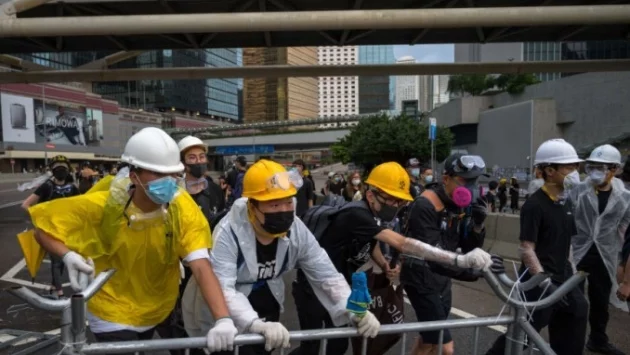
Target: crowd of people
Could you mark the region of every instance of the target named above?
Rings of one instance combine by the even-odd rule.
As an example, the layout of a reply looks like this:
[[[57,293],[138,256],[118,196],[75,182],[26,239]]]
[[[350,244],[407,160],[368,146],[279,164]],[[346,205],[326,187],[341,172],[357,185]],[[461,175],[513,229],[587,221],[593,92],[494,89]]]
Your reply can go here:
[[[199,138],[188,136],[177,143],[160,128],[144,128],[128,140],[118,169],[83,191],[67,179],[71,165],[65,157],[57,156],[50,162],[52,177],[23,202],[36,229],[36,238],[52,258],[55,296],[64,297],[59,276],[65,266],[73,289],[80,291],[79,274],[91,276],[110,267],[117,272],[88,304],[89,326],[97,341],[145,340],[157,333],[163,338],[206,336],[206,349],[191,349],[191,353],[232,354],[237,333],[263,334],[266,344],[241,346],[239,354],[268,354],[274,349],[290,347],[289,331],[279,320],[285,304],[285,274],[297,268],[291,291],[301,330],[355,326],[362,337],[375,338],[382,321],[369,310],[358,315],[348,309],[353,274],[369,264],[373,273],[382,273],[392,282],[399,280],[419,321],[447,320],[452,305],[452,280],[471,282],[483,277],[480,271],[499,267],[503,260],[482,250],[485,238],[485,219],[490,212],[503,207],[501,189],[507,190],[506,181],[490,182],[488,195],[480,193],[479,180],[487,171],[483,157],[456,153],[445,159],[440,177],[413,157],[403,165],[387,161],[366,172],[331,172],[320,192],[327,197],[317,205],[314,182],[303,160],[295,160],[290,169],[265,158],[250,165],[244,157],[237,157],[232,168],[215,182],[207,172],[207,146]],[[577,270],[589,272],[588,289],[575,289],[554,307],[535,311],[531,322],[537,331],[549,327],[551,346],[557,354],[582,354],[585,348],[600,354],[623,354],[607,338],[608,300],[623,308],[630,294],[630,240],[628,229],[630,222],[630,193],[618,177],[622,170],[621,153],[609,144],[595,149],[583,165],[588,177],[581,182],[577,170],[582,162],[571,145],[560,138],[542,143],[534,157],[539,181],[522,207],[512,206],[521,216],[520,247],[523,281],[540,272],[549,276],[542,285],[525,294],[532,302],[553,291]],[[451,334],[447,331],[421,331],[410,353],[417,355],[456,352]],[[328,354],[344,354],[350,345],[347,339],[331,339],[326,343]],[[320,354],[319,341],[304,341],[291,354]],[[488,354],[504,353],[506,338],[499,337]],[[630,182],[630,166],[621,177]],[[519,189],[518,182],[512,180],[510,188]],[[587,322],[592,332],[586,338]]]

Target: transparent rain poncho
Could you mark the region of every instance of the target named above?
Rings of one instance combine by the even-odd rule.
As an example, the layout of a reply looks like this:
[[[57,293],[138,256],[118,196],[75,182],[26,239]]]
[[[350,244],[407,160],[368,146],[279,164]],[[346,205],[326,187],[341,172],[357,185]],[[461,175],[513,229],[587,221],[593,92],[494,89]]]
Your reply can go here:
[[[21,184],[18,185],[17,190],[21,192],[28,190],[35,189],[48,180],[52,177],[52,173],[50,172],[46,172],[46,173],[35,178],[28,182]]]
[[[570,197],[574,203],[574,212],[577,231],[577,235],[572,238],[572,249],[575,265],[579,264],[593,244],[595,244],[605,265],[613,285],[610,297],[611,304],[623,310],[628,311],[628,304],[619,300],[616,296],[618,286],[616,278],[617,267],[626,229],[630,223],[630,191],[626,190],[622,181],[616,178],[612,180],[612,191],[605,210],[600,216],[598,206],[598,198],[592,183],[588,177],[584,182],[573,189],[570,193]]]
[[[130,182],[127,169],[123,169],[113,180],[108,191],[101,191],[70,198],[60,199],[35,206],[29,210],[36,227],[65,243],[68,248],[94,260],[97,273],[109,268],[115,268],[117,272],[94,297],[88,304],[89,311],[97,317],[110,322],[135,326],[153,326],[165,319],[173,308],[177,299],[180,275],[179,260],[194,251],[209,248],[211,244],[210,230],[207,221],[189,194],[180,190],[168,206],[149,213],[143,213],[131,203]]]

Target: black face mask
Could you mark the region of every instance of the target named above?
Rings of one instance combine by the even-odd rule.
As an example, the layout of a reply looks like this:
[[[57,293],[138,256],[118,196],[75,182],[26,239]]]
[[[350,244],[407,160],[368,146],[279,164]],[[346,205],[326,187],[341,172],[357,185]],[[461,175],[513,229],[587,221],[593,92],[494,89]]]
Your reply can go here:
[[[289,211],[285,212],[264,213],[264,222],[261,227],[267,232],[271,234],[279,234],[287,232],[290,228],[294,220],[294,211]]]
[[[68,172],[69,173],[67,169],[62,167],[58,167],[60,168],[55,168],[53,171],[53,175],[56,180],[61,181],[65,181],[68,176]]]
[[[187,164],[188,168],[189,168],[190,174],[196,178],[201,178],[207,170],[207,165],[204,163],[200,164]]]
[[[378,210],[377,216],[381,219],[382,222],[391,222],[396,216],[398,212],[398,207],[392,206],[387,205],[383,203],[380,203],[381,207],[379,212]]]

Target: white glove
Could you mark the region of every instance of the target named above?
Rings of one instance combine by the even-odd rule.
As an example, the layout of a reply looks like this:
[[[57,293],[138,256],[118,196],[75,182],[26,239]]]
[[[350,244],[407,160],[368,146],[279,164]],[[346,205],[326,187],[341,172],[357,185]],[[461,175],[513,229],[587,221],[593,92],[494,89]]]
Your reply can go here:
[[[359,334],[365,337],[372,338],[376,337],[380,329],[381,324],[372,312],[367,311],[367,313],[361,318],[353,314],[351,316],[352,321],[356,324]]]
[[[492,263],[491,255],[485,251],[479,248],[476,248],[470,252],[466,254],[457,256],[457,266],[463,268],[467,268],[480,269],[485,271],[489,269]]]
[[[85,276],[80,277],[81,273],[87,275],[87,283],[91,282],[94,277],[94,272],[93,261],[90,259],[85,259],[80,255],[73,251],[69,251],[64,255],[62,260],[66,266],[68,273],[71,286],[74,291],[79,292],[83,290],[87,285],[85,281]]]
[[[210,353],[221,351],[233,351],[234,339],[238,332],[231,318],[221,318],[215,322],[214,327],[210,329],[206,337],[207,347]]]
[[[277,348],[290,348],[290,335],[288,330],[279,322],[266,322],[260,319],[255,319],[250,328],[250,332],[261,334],[265,337],[265,351],[271,351]]]

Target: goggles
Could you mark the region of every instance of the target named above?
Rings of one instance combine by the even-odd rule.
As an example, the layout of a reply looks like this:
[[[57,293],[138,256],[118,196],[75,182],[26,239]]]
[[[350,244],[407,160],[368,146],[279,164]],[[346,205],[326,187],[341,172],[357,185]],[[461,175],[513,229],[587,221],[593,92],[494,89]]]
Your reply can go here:
[[[481,171],[485,169],[486,165],[484,161],[480,156],[472,155],[465,155],[460,157],[454,161],[452,167],[452,171],[456,173],[464,173],[474,171]]]
[[[267,180],[266,186],[268,190],[274,190],[278,189],[283,190],[288,190],[294,187],[297,189],[301,188],[303,185],[303,179],[297,171],[293,171],[280,172],[275,174]]]
[[[585,166],[585,170],[588,174],[589,173],[593,171],[597,171],[608,172],[609,169],[607,165],[606,164],[598,163],[586,163]]]

